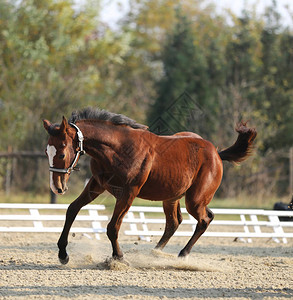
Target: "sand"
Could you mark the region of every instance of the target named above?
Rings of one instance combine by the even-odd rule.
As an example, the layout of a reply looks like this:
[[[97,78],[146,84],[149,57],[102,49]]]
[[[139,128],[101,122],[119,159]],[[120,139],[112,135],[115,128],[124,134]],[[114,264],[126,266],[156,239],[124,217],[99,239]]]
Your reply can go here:
[[[184,260],[177,258],[177,254],[187,241],[185,237],[173,237],[163,252],[152,250],[158,239],[154,239],[150,242],[138,240],[134,237],[120,236],[120,243],[124,253],[125,263],[110,260],[111,250],[110,244],[105,234],[101,234],[101,240],[97,240],[91,235],[86,236],[82,234],[70,235],[70,242],[68,248],[70,260],[66,266],[60,264],[57,257],[57,248],[56,243],[60,234],[0,233],[0,299],[134,299],[279,299],[293,299],[293,262],[292,253],[293,239],[288,239],[288,244],[276,243],[272,240],[262,239],[253,239],[253,243],[236,242],[232,239],[203,237],[199,240],[188,258]]]

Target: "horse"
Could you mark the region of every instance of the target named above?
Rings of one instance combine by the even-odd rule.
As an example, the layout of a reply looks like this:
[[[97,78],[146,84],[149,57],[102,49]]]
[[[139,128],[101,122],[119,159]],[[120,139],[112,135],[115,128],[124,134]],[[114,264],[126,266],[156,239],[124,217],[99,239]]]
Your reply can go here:
[[[77,214],[81,208],[91,202],[106,190],[117,199],[111,219],[107,226],[107,235],[112,245],[112,258],[122,260],[123,254],[118,242],[118,235],[121,224],[135,197],[156,201],[162,201],[166,220],[164,233],[155,248],[162,250],[173,235],[182,221],[180,206],[180,199],[185,196],[186,209],[198,222],[195,231],[186,245],[179,253],[178,257],[187,257],[195,243],[206,230],[214,217],[213,212],[207,207],[221,183],[223,172],[223,160],[238,163],[242,162],[252,153],[253,143],[257,134],[256,129],[247,127],[243,121],[235,128],[238,134],[236,142],[231,146],[218,152],[214,145],[197,134],[190,132],[182,132],[169,136],[160,136],[149,131],[147,126],[140,124],[126,116],[92,108],[73,112],[68,121],[63,115],[61,124],[53,124],[47,120],[43,120],[43,124],[49,135],[48,145],[45,151],[48,157],[50,174],[50,187],[55,194],[62,195],[66,192],[68,180],[81,155],[85,153],[91,157],[90,166],[92,176],[79,197],[68,206],[63,230],[57,243],[59,251],[58,256],[62,264],[68,263],[69,257],[66,251],[69,232]]]

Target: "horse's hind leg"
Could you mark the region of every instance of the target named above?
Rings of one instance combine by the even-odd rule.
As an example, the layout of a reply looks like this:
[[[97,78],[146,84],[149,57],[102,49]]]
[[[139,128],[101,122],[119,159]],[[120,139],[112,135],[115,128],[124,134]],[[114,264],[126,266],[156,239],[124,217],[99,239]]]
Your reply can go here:
[[[59,252],[58,256],[61,263],[64,264],[68,263],[69,259],[66,249],[68,242],[68,235],[73,222],[76,216],[82,207],[86,205],[95,199],[99,195],[105,190],[96,182],[93,176],[89,181],[87,185],[79,197],[69,205],[66,214],[66,218],[63,230],[57,244],[59,249]]]
[[[212,199],[221,182],[223,169],[221,160],[219,158],[214,149],[214,152],[205,151],[205,156],[206,161],[204,160],[202,165],[193,183],[187,191],[186,190],[185,196],[186,208],[189,214],[193,216],[198,222],[194,233],[184,248],[180,251],[179,256],[183,257],[189,254],[193,246],[200,237],[206,230],[213,219],[214,215],[210,209],[207,206]]]
[[[211,222],[213,220],[214,216],[213,212],[207,207],[203,206],[204,207],[199,207],[195,208],[192,210],[187,209],[190,214],[196,219],[197,219],[198,223],[196,227],[195,231],[193,235],[184,248],[180,251],[179,256],[179,257],[183,257],[187,256],[190,252],[193,246],[200,237],[206,230]]]
[[[164,233],[162,237],[156,246],[155,249],[163,249],[175,232],[182,221],[182,216],[180,208],[180,200],[175,200],[177,201],[164,201],[163,204],[164,211],[166,218],[166,223]]]
[[[221,177],[212,176],[208,169],[205,173],[203,170],[197,179],[186,193],[185,199],[187,212],[192,215],[198,222],[194,233],[184,248],[180,251],[179,256],[182,257],[187,256],[190,252],[193,246],[200,237],[206,230],[214,217],[213,213],[207,206],[212,199],[217,189],[220,184]]]

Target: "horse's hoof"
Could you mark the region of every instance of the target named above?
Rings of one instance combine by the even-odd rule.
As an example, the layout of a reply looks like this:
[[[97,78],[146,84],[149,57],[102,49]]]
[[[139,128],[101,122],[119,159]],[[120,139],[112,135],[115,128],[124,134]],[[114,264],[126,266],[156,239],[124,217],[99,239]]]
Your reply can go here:
[[[60,257],[59,258],[60,263],[64,265],[68,263],[69,261],[69,257],[67,254],[66,257],[64,259]]]
[[[186,251],[181,250],[178,255],[178,258],[186,259],[188,257],[188,253],[184,252]]]
[[[178,260],[184,262],[188,262],[189,256],[190,255],[180,256],[178,254]]]
[[[123,264],[127,266],[130,266],[130,263],[126,260],[124,259],[126,258],[121,257],[123,258],[119,258],[118,261]]]
[[[123,256],[119,256],[115,255],[116,256],[112,256],[112,259],[118,261],[123,261],[124,259],[124,257]]]
[[[121,262],[121,263],[126,265],[128,266],[131,264],[126,260],[125,259],[123,255],[122,256],[114,255],[116,256],[112,256],[112,260],[115,261]]]

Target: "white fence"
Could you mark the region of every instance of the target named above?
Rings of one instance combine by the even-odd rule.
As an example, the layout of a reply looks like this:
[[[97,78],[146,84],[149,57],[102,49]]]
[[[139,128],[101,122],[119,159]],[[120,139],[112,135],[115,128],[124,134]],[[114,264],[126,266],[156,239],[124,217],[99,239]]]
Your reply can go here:
[[[256,209],[212,209],[215,215],[215,218],[204,235],[208,237],[227,237],[243,239],[246,238],[248,242],[251,242],[251,238],[271,238],[278,242],[280,238],[285,243],[287,243],[287,238],[293,238],[293,212],[283,211],[276,211]],[[61,204],[12,204],[0,203],[0,232],[62,232],[66,211],[69,205]],[[124,225],[130,229],[124,230],[124,235],[138,236],[143,239],[148,240],[153,236],[162,236],[165,224],[165,216],[161,207],[146,207],[132,206],[123,221]],[[94,233],[99,240],[99,234],[106,231],[106,222],[110,219],[105,215],[98,214],[105,209],[105,205],[88,205],[82,208],[71,228],[71,233]],[[179,228],[174,235],[177,236],[185,236],[189,237],[193,234],[197,221],[187,213],[186,209],[182,207],[183,221]],[[280,221],[278,217],[292,217],[292,221]],[[61,225],[56,228],[56,224]]]
[[[64,204],[12,204],[0,203],[0,232],[61,232],[64,224],[66,212],[68,205]],[[105,228],[101,227],[101,221],[108,221],[108,216],[99,216],[98,212],[105,209],[105,205],[87,205],[81,209],[87,214],[80,213],[76,218],[71,229],[71,233],[95,233],[97,239],[99,239],[99,233],[105,232]],[[56,227],[56,224],[60,224],[60,226]],[[80,225],[77,228],[76,224]],[[4,210],[5,214],[2,214]]]
[[[278,238],[282,238],[283,242],[287,244],[287,238],[293,238],[293,211],[276,211],[257,209],[212,209],[215,215],[215,220],[213,220],[208,229],[203,236],[214,237],[229,237],[242,239],[247,238],[250,243],[252,238],[271,238],[278,242]],[[123,221],[125,223],[129,223],[129,230],[124,231],[126,235],[134,235],[139,236],[143,239],[149,240],[151,236],[161,236],[163,233],[165,221],[162,207],[138,207],[132,206]],[[183,215],[183,222],[173,236],[186,236],[190,237],[193,233],[197,222],[193,217],[188,214],[185,208],[182,208],[181,211]],[[150,226],[154,228],[151,224],[161,225],[162,230],[153,230],[149,229]],[[292,217],[292,221],[280,221],[279,216],[283,217],[287,216]],[[142,224],[140,229],[138,229],[138,224]]]

